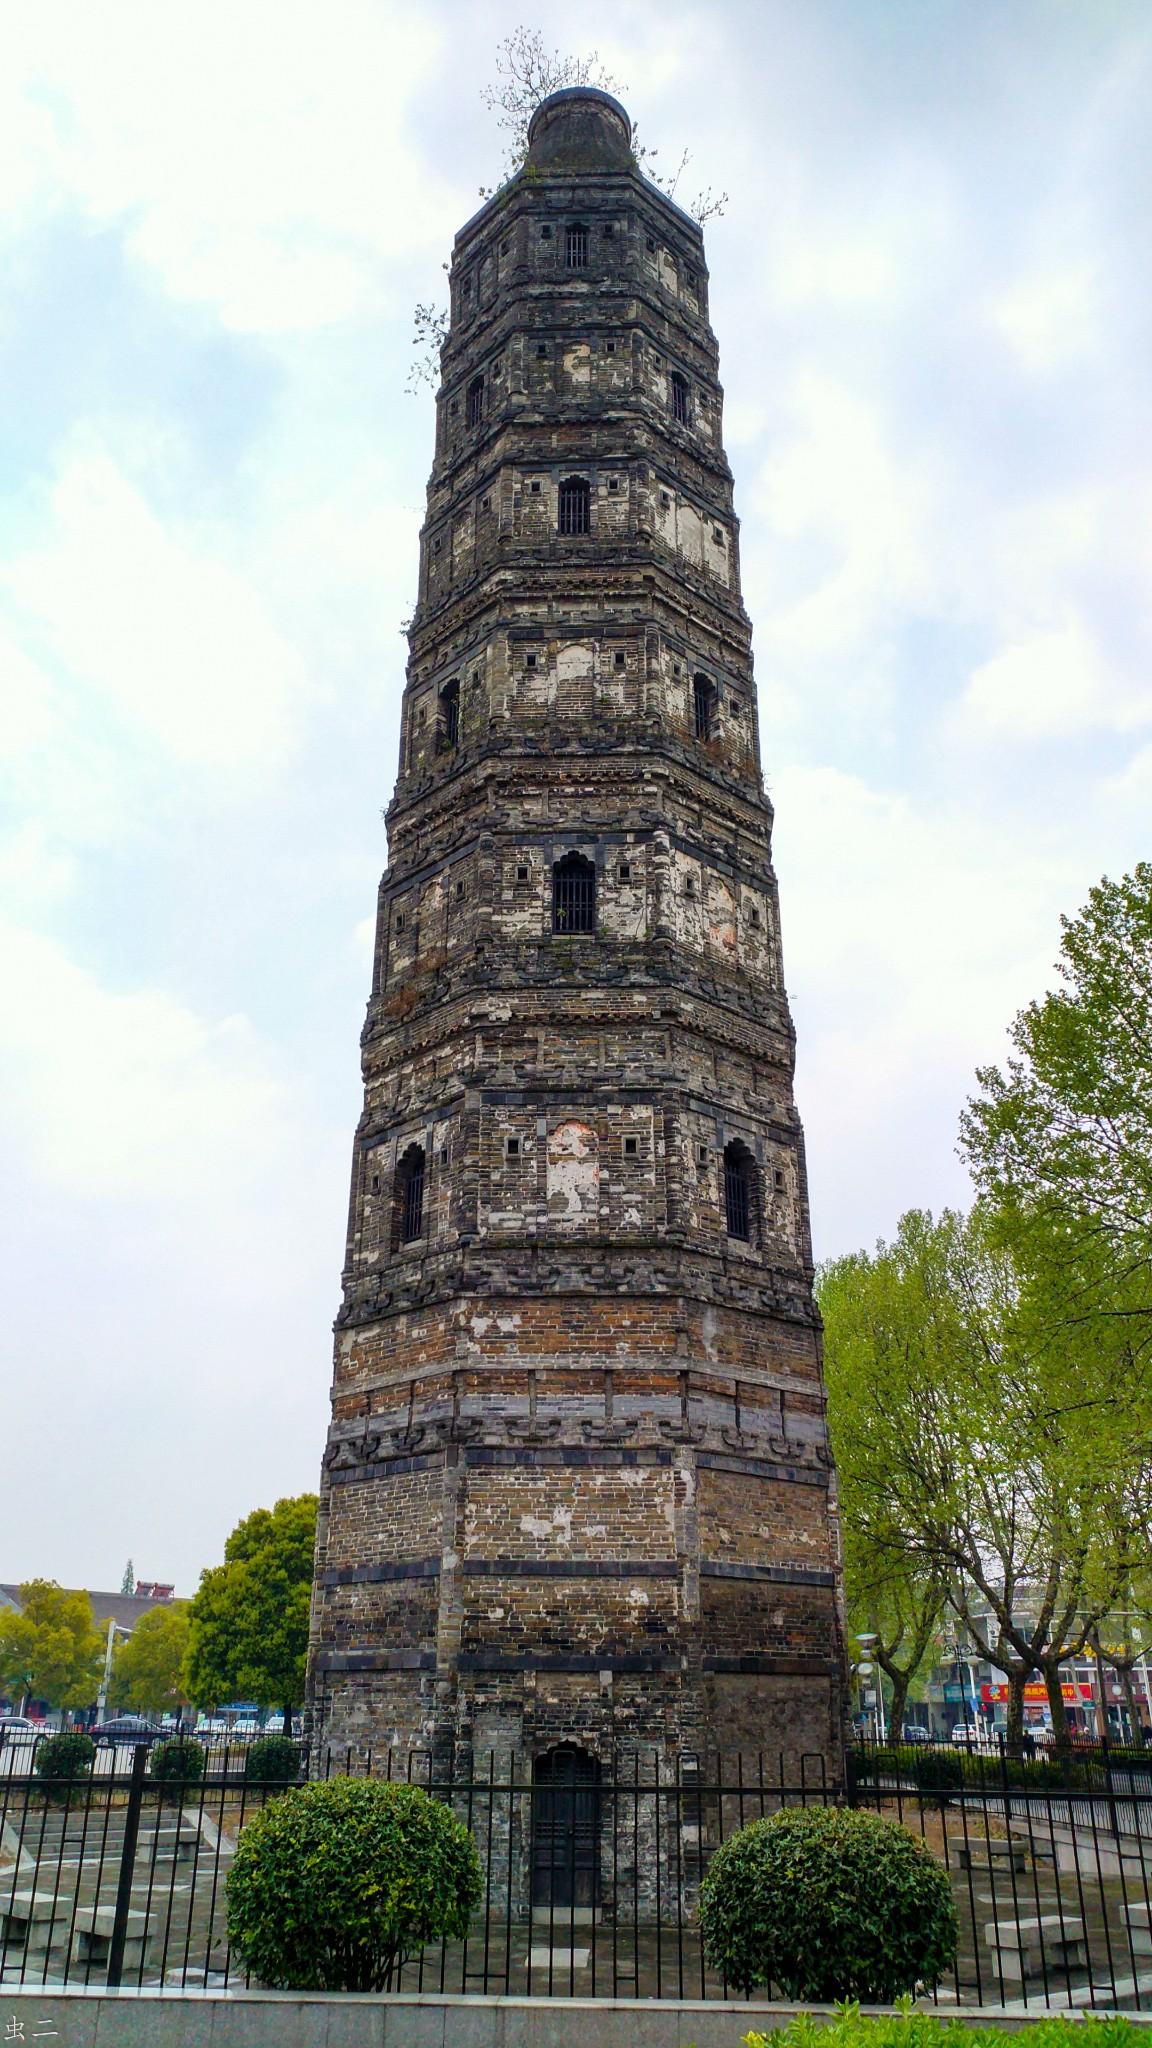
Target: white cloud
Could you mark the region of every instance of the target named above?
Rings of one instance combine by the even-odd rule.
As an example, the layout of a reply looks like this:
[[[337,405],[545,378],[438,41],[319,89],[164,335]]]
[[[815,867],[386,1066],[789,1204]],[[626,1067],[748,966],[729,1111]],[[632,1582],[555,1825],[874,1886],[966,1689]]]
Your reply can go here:
[[[1028,371],[1044,375],[1063,370],[1095,353],[1101,341],[1101,314],[1098,279],[1093,265],[1085,259],[1057,267],[1041,269],[1001,296],[992,308],[992,320],[1009,342]]]
[[[99,445],[92,443],[68,456],[51,491],[51,528],[45,545],[17,556],[0,572],[25,633],[38,639],[74,679],[103,694],[112,709],[179,761],[200,767],[259,769],[280,757],[293,739],[307,680],[298,654],[278,634],[245,578],[194,543],[171,532]]]
[[[104,986],[51,939],[3,920],[0,925],[0,1058],[6,1075],[2,1119],[26,1150],[36,1175],[69,1192],[104,1198],[143,1193],[173,1205],[192,1199],[226,1207],[272,1169],[284,1149],[286,1090],[274,1072],[271,1056],[242,1016],[208,1024],[162,988],[117,991]]]
[[[321,10],[302,0],[204,0],[192,9],[179,0],[121,0],[112,12],[74,0],[41,0],[39,5],[7,14],[0,126],[17,144],[0,142],[0,170],[11,152],[21,169],[10,202],[14,225],[71,199],[97,223],[123,223],[132,248],[172,296],[211,303],[230,327],[271,333],[344,319],[375,287],[382,258],[394,260],[443,227],[441,190],[405,139],[404,107],[438,51],[440,32],[427,18],[380,0],[332,0]]]
[[[1072,619],[1060,627],[1017,641],[1002,650],[972,673],[956,711],[958,729],[1018,741],[1067,738],[1099,727],[1124,731],[1152,721],[1152,694],[1132,691],[1107,665],[1088,631],[1080,620]]]

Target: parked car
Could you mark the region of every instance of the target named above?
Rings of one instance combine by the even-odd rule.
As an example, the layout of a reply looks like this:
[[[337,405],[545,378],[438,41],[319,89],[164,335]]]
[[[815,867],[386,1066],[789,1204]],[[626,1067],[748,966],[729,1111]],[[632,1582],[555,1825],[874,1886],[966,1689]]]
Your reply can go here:
[[[96,1745],[115,1745],[129,1743],[151,1743],[159,1739],[160,1732],[141,1716],[123,1715],[107,1720],[88,1731]]]
[[[43,1725],[20,1715],[0,1715],[0,1739],[32,1739],[43,1732]]]
[[[917,1724],[905,1725],[902,1740],[907,1743],[920,1744],[926,1744],[931,1742],[932,1738],[929,1730]]]

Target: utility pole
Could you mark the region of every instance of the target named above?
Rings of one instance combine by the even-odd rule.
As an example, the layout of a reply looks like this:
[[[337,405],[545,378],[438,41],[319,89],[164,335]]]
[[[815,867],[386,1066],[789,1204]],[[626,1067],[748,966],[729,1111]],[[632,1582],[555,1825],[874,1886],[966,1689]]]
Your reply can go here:
[[[107,1700],[112,1670],[115,1628],[114,1619],[109,1618],[103,1675],[97,1698],[97,1725],[102,1724],[106,1717]]]

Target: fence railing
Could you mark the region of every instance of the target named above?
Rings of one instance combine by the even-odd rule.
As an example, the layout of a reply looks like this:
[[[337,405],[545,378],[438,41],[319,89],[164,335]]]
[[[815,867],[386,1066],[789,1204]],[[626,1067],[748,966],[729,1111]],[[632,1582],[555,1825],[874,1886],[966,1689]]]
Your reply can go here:
[[[732,1993],[704,1956],[697,1926],[700,1881],[717,1846],[743,1825],[788,1806],[849,1800],[900,1820],[947,1868],[960,1925],[957,1967],[935,1993],[938,2004],[1152,2009],[1152,1759],[1081,1749],[1071,1762],[1041,1765],[926,1746],[857,1747],[849,1754],[846,1786],[830,1783],[820,1758],[702,1757],[626,1754],[604,1765],[578,1751],[554,1751],[532,1769],[498,1755],[475,1760],[469,1770],[426,1753],[313,1757],[312,1775],[400,1776],[426,1785],[471,1827],[484,1871],[484,1895],[466,1939],[428,1948],[398,1969],[393,1989],[544,1996],[722,1998]],[[245,1981],[226,1941],[225,1883],[241,1828],[285,1784],[249,1777],[245,1746],[215,1745],[197,1783],[158,1782],[149,1776],[145,1746],[104,1751],[105,1769],[48,1787],[35,1771],[35,1745],[0,1750],[0,1982],[46,1986],[221,1986]]]

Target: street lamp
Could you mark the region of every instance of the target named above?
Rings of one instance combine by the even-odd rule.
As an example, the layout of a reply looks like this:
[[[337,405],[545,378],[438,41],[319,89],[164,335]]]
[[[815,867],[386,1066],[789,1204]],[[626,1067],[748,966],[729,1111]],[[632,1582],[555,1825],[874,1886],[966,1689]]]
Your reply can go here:
[[[885,1721],[882,1677],[881,1673],[875,1673],[875,1686],[877,1702],[876,1722],[879,1742],[885,1742],[887,1733]],[[856,1635],[856,1639],[867,1657],[872,1647],[879,1640],[875,1632],[863,1632]],[[861,1676],[870,1666],[859,1665]]]

